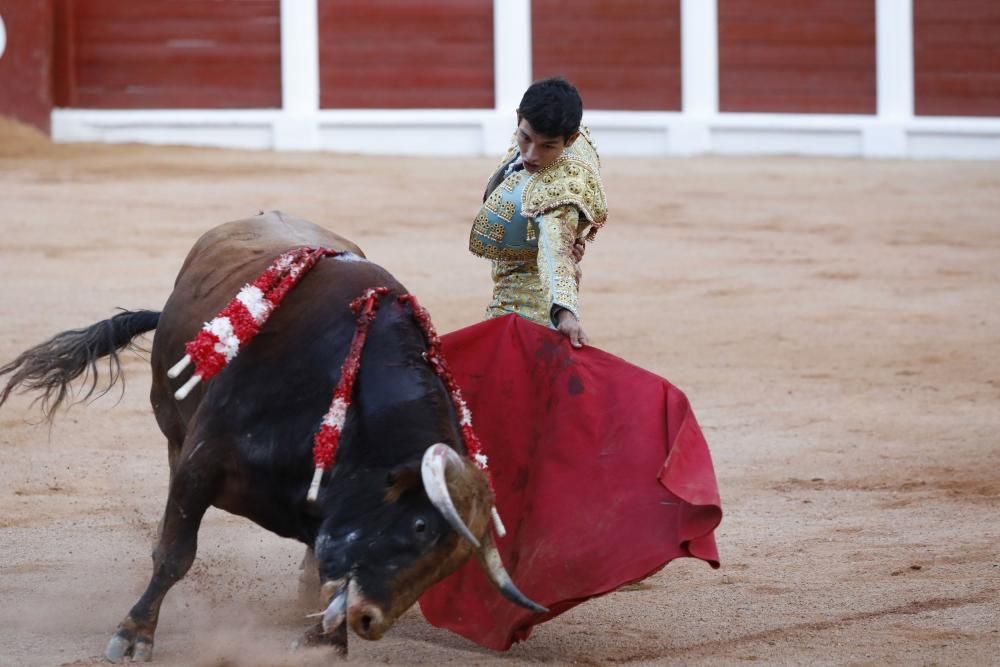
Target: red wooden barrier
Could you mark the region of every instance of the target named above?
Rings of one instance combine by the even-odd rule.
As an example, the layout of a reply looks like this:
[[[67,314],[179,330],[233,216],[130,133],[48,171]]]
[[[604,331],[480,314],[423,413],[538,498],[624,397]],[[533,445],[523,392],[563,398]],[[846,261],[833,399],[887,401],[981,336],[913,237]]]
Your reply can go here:
[[[577,86],[588,109],[622,110],[679,110],[681,106],[680,0],[652,2],[640,0],[532,0],[532,46],[533,79],[562,75]]]
[[[226,2],[191,0],[56,0],[55,91],[57,106],[92,108],[247,108],[281,107],[279,0],[233,0]]]
[[[492,0],[319,0],[321,108],[493,108],[494,102]]]
[[[914,0],[914,24],[915,112],[920,115],[1000,116],[1000,0]]]
[[[871,114],[876,112],[875,0],[718,0],[720,111],[740,112],[845,113]]]
[[[11,116],[48,132],[50,127],[50,114],[52,106],[51,72],[52,14],[52,0],[0,0],[0,17],[4,22],[6,37],[6,46],[0,60],[0,114]]]

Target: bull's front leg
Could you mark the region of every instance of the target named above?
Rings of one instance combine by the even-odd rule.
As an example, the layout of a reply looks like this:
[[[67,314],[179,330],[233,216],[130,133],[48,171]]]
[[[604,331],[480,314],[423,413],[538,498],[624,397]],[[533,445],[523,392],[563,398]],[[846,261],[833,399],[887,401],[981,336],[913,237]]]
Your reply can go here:
[[[341,655],[346,656],[348,649],[348,638],[346,616],[346,588],[329,585],[321,587],[317,561],[313,547],[307,547],[301,566],[303,571],[299,581],[299,602],[313,609],[318,601],[326,607],[322,615],[322,620],[313,627],[306,631],[301,640],[292,646],[329,646],[335,648]],[[335,599],[343,603],[344,610],[340,608],[340,604],[333,603]]]
[[[158,542],[153,552],[153,573],[147,589],[120,624],[105,648],[105,656],[109,661],[117,663],[128,657],[137,662],[151,661],[160,606],[168,590],[187,573],[195,558],[197,546],[197,533],[202,519],[214,494],[215,483],[205,470],[181,464],[173,475]]]
[[[300,567],[301,572],[298,583],[298,602],[304,608],[313,610],[320,600],[320,587],[321,583],[318,568],[318,562],[312,547],[307,546]]]

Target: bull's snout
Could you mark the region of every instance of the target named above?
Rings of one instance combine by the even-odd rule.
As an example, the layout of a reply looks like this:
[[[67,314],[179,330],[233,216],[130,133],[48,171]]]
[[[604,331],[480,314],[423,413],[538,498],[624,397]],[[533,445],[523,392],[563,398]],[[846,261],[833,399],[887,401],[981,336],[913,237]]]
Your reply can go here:
[[[391,626],[394,618],[387,618],[382,608],[366,596],[355,578],[348,583],[346,606],[346,624],[360,637],[370,640],[380,639]]]
[[[382,610],[376,605],[367,601],[360,601],[350,604],[347,611],[347,621],[353,632],[364,639],[373,640],[380,639],[388,628]]]

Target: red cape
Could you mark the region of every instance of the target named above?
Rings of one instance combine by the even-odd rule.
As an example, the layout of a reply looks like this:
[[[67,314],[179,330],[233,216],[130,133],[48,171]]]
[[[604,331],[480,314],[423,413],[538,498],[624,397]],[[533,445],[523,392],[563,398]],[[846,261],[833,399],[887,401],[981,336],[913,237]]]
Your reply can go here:
[[[524,594],[551,610],[541,616],[506,601],[492,587],[474,560],[427,591],[420,600],[422,612],[429,622],[457,633],[485,647],[502,650],[529,636],[533,627],[587,600],[649,576],[677,557],[696,557],[718,568],[718,556],[713,532],[722,519],[721,502],[707,445],[684,394],[662,378],[591,346],[575,351],[562,335],[514,315],[475,324],[442,337],[445,357],[471,409],[475,429],[488,456],[499,510],[509,533],[496,542],[509,574]]]

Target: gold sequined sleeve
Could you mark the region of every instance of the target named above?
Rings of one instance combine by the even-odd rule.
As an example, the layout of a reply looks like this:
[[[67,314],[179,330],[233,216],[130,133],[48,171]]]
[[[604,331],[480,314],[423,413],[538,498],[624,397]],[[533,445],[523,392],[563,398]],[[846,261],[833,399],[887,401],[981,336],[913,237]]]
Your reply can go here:
[[[578,317],[578,282],[576,268],[572,252],[580,217],[578,209],[573,206],[560,206],[536,217],[539,230],[537,258],[539,277],[543,292],[549,306],[548,311],[553,326],[557,325],[554,315],[558,308],[565,308]]]

